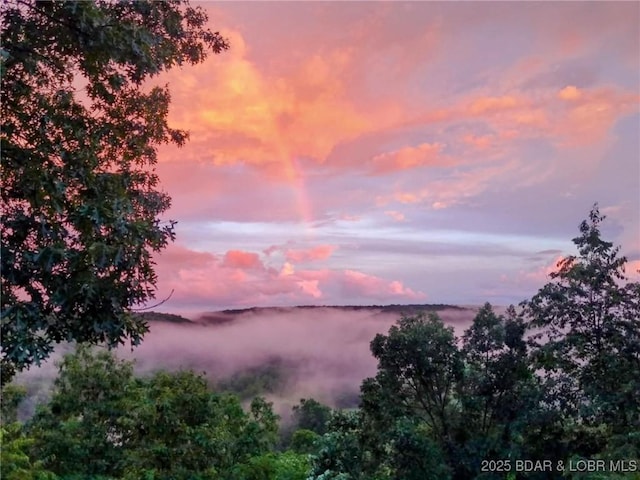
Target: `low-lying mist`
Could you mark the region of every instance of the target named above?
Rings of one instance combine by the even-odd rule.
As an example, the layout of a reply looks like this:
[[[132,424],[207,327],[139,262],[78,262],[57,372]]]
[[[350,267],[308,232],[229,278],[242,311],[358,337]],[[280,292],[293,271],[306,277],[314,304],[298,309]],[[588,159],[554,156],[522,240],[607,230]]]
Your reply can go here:
[[[204,373],[215,388],[232,390],[246,399],[255,395],[262,395],[274,403],[274,409],[286,420],[292,407],[302,398],[314,398],[333,407],[347,408],[357,405],[360,385],[363,379],[376,374],[376,361],[370,353],[369,344],[377,333],[385,333],[400,317],[400,313],[385,311],[381,308],[371,307],[356,309],[333,307],[317,308],[255,309],[229,314],[206,314],[192,322],[178,323],[154,320],[150,322],[150,331],[141,345],[132,350],[128,347],[119,348],[118,357],[135,360],[136,373],[143,375],[159,370],[191,369],[197,373]],[[32,414],[36,403],[46,401],[48,392],[57,373],[54,361],[71,348],[67,346],[60,349],[55,357],[39,368],[34,368],[19,375],[16,382],[27,385],[30,398],[21,409],[21,417]],[[454,328],[458,337],[469,326],[476,310],[447,308],[437,311],[443,321]]]

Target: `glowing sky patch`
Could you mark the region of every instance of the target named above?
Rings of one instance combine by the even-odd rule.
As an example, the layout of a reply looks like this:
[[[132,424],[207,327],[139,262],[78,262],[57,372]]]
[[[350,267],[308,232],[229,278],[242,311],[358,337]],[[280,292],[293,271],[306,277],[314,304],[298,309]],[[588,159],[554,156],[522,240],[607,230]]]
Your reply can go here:
[[[212,27],[230,38],[231,50],[195,67],[175,70],[156,80],[170,85],[173,102],[170,119],[174,126],[191,131],[190,143],[182,149],[162,149],[157,172],[174,203],[168,217],[179,220],[177,245],[158,257],[159,297],[176,288],[172,301],[162,305],[169,311],[209,310],[231,306],[317,304],[444,302],[465,304],[518,302],[538,290],[558,256],[574,253],[571,241],[595,201],[608,216],[605,235],[618,244],[632,262],[640,261],[640,93],[640,5],[632,2],[473,3],[461,2],[206,2]]]

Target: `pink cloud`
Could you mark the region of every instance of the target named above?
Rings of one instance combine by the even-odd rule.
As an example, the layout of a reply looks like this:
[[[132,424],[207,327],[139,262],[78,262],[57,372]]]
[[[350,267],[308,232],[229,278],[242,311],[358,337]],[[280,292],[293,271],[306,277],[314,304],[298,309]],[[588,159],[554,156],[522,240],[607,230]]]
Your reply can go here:
[[[553,41],[546,39],[534,54],[528,53],[496,73],[488,68],[484,83],[448,96],[446,86],[429,93],[428,89],[378,90],[393,77],[401,85],[414,85],[419,71],[432,63],[461,60],[443,54],[457,51],[467,41],[460,37],[453,46],[446,24],[459,27],[466,22],[455,8],[441,21],[417,28],[402,15],[406,24],[388,21],[399,14],[391,6],[364,8],[353,29],[326,32],[321,45],[317,41],[318,25],[301,17],[300,37],[289,55],[275,49],[268,62],[241,18],[234,18],[233,8],[209,7],[224,24],[216,27],[231,39],[232,49],[202,64],[164,75],[157,82],[169,82],[174,100],[170,120],[174,126],[191,130],[191,141],[185,150],[163,150],[159,169],[164,186],[173,195],[176,218],[211,218],[274,221],[300,220],[302,215],[294,197],[304,191],[309,173],[337,177],[364,170],[378,176],[400,173],[427,166],[446,168],[474,165],[472,172],[453,169],[445,179],[425,179],[424,189],[406,188],[402,182],[376,189],[361,189],[358,202],[385,205],[392,201],[406,204],[426,202],[435,209],[463,203],[493,187],[499,189],[544,180],[551,167],[542,160],[538,166],[521,159],[518,141],[544,139],[563,150],[607,141],[617,120],[638,110],[638,97],[620,87],[578,87],[573,83],[525,88],[526,81],[549,70],[549,61],[541,54],[554,53],[553,60],[560,65],[576,48],[583,49],[588,30],[555,22],[550,30]],[[438,141],[407,142],[405,147],[387,152],[383,140],[369,151],[357,146],[350,155],[336,155],[340,147],[366,139],[390,138],[407,128],[432,127]],[[308,219],[344,208],[332,195],[311,197]],[[533,13],[525,28],[541,29],[549,22],[542,6]],[[346,26],[336,6],[320,7],[322,17]],[[552,166],[560,171],[575,168],[578,160],[564,160]],[[464,125],[463,134],[449,140],[446,129]],[[271,186],[289,187],[292,198],[283,199]],[[239,164],[256,175],[228,175]],[[286,40],[283,34],[272,31],[270,46]],[[562,52],[552,52],[560,40],[572,47]],[[371,33],[382,30],[388,33],[384,42]],[[464,150],[454,155],[444,153],[445,139],[447,148]],[[479,9],[476,13],[485,22],[493,20]],[[517,12],[509,10],[504,18],[518,19]],[[237,192],[250,192],[251,202],[247,201]],[[360,218],[361,212],[354,208],[356,214],[345,218]],[[522,175],[509,174],[523,168]],[[418,13],[424,7],[412,6]]]
[[[401,192],[397,192],[393,195],[393,199],[403,204],[407,204],[416,203],[420,201],[422,197],[422,193]],[[380,204],[384,205],[388,202],[382,198],[380,198]]]
[[[585,146],[604,141],[611,133],[612,128],[619,117],[640,111],[640,95],[611,88],[601,88],[586,90],[568,86],[557,92],[562,103],[558,113],[554,120],[554,129],[559,135],[560,144],[571,147],[578,146]]]
[[[633,260],[626,263],[625,273],[631,281],[640,282],[640,260]]]
[[[222,263],[222,267],[244,269],[262,269],[264,267],[257,253],[247,252],[236,250],[230,250],[225,255]]]
[[[543,264],[531,269],[523,269],[507,274],[500,275],[500,283],[504,285],[522,289],[523,291],[534,292],[546,284],[554,280],[549,276],[553,273],[557,273],[560,269],[560,265],[565,257],[561,256],[557,256]]]
[[[305,250],[295,249],[285,250],[285,257],[288,262],[299,263],[320,260],[324,260],[330,257],[335,250],[337,246],[329,245],[321,245]]]
[[[376,198],[378,206],[384,206],[395,202],[404,204],[423,203],[435,210],[439,210],[467,202],[475,196],[487,190],[494,183],[500,180],[505,181],[517,170],[518,163],[514,161],[488,166],[483,166],[467,171],[454,174],[447,178],[430,182],[425,187],[411,191],[399,191]]]
[[[245,305],[259,299],[288,294],[294,290],[289,282],[270,281],[277,277],[277,272],[264,267],[257,254],[243,251],[228,251],[221,260],[212,254],[205,258],[201,253],[173,244],[157,257],[158,289],[158,298],[173,290],[172,303],[178,306],[183,305]]]
[[[170,266],[170,268],[192,268],[200,266],[207,265],[217,262],[217,258],[214,254],[207,252],[202,252],[189,249],[179,244],[172,243],[158,255],[158,260],[161,264]]]
[[[281,276],[286,276],[293,275],[295,272],[295,268],[291,263],[287,262],[285,262],[282,267],[279,274]]]
[[[463,137],[463,141],[479,150],[485,150],[491,147],[496,141],[495,135],[480,135],[468,134]]]
[[[521,108],[527,103],[520,99],[510,96],[501,96],[499,97],[481,97],[473,100],[468,108],[469,113],[473,115],[482,115],[502,112],[516,109],[517,108]]]
[[[553,175],[574,170],[584,175],[595,167],[603,158],[599,153],[611,136],[616,120],[640,110],[639,95],[617,88],[602,88],[580,89],[570,85],[561,89],[549,89],[545,91],[523,92],[509,96],[471,97],[452,106],[446,113],[447,122],[461,121],[466,117],[484,123],[481,130],[493,132],[480,134],[471,130],[459,137],[463,145],[471,146],[472,150],[464,150],[451,165],[469,166],[466,170],[454,171],[446,178],[428,181],[422,189],[399,189],[391,194],[377,195],[377,206],[385,206],[392,202],[405,204],[428,203],[434,210],[465,202],[491,188],[507,188],[511,190],[517,186],[527,187],[545,182]],[[535,163],[519,158],[522,139],[546,139],[565,154],[555,162],[541,160]],[[572,149],[590,147],[589,153],[576,158]],[[478,151],[484,152],[479,158]],[[580,166],[575,165],[579,158]]]
[[[550,281],[551,281],[551,274],[557,273],[560,271],[562,263],[566,257],[558,256],[546,264],[541,266],[537,269],[529,272],[521,271],[520,274],[522,276],[526,279],[542,285]]]
[[[322,297],[322,292],[317,285],[319,284],[318,280],[302,280],[297,283],[298,285],[304,293],[312,297],[317,299]]]
[[[389,173],[400,170],[405,170],[425,166],[439,166],[450,165],[451,160],[445,157],[440,153],[444,145],[437,143],[423,143],[414,147],[407,147],[394,151],[378,155],[373,158],[371,162],[372,173],[377,175]]]
[[[349,274],[378,259],[365,243],[354,265],[335,263],[349,260],[346,255],[334,256],[333,244],[363,236],[382,244],[378,227],[396,231],[400,240],[428,216],[456,230],[457,212],[467,205],[493,220],[482,227],[500,233],[527,230],[522,221],[506,225],[504,207],[542,209],[544,201],[531,203],[531,198],[563,201],[555,218],[596,199],[585,197],[604,192],[616,203],[618,194],[604,185],[591,189],[606,171],[627,171],[631,162],[615,160],[626,168],[607,168],[616,158],[633,158],[629,126],[640,108],[637,92],[637,19],[628,6],[535,6],[523,17],[521,8],[505,4],[496,9],[464,4],[301,4],[297,6],[257,6],[249,10],[231,3],[210,6],[213,27],[230,37],[232,49],[197,66],[176,70],[157,79],[159,83],[169,82],[173,100],[169,123],[191,131],[191,142],[183,149],[161,148],[158,170],[164,189],[174,198],[170,217],[186,222],[193,242],[201,220],[217,227],[216,222],[251,223],[251,229],[265,228],[265,245],[252,238],[249,247],[236,233],[211,255],[173,251],[162,263],[182,255],[182,260],[163,270],[161,281],[178,289],[183,297],[229,304],[341,301],[349,291],[356,298],[410,298],[416,292],[395,281],[406,281],[388,259],[370,267],[381,278]],[[620,219],[629,238],[637,231],[637,205],[633,205],[627,219]],[[628,198],[634,194],[637,184],[629,180],[619,194]],[[638,245],[634,235],[625,245]],[[487,60],[476,52],[491,52]],[[500,47],[513,38],[508,50]]]
[[[336,147],[365,135],[393,131],[405,125],[457,122],[478,118],[489,123],[499,140],[518,132],[521,137],[553,137],[564,132],[557,127],[577,122],[583,128],[563,133],[575,139],[586,133],[597,133],[583,137],[599,139],[611,128],[611,122],[597,105],[565,114],[553,110],[558,91],[526,91],[520,88],[522,82],[547,67],[552,60],[533,62],[542,55],[553,55],[553,61],[558,64],[590,42],[594,14],[569,6],[565,14],[584,22],[568,25],[563,21],[550,21],[550,14],[546,7],[535,8],[522,27],[545,35],[535,35],[539,52],[500,70],[500,77],[465,94],[448,98],[433,93],[434,105],[417,101],[400,89],[383,96],[365,85],[373,72],[385,78],[405,82],[413,79],[416,69],[445,58],[448,49],[455,52],[473,37],[459,36],[452,45],[449,31],[468,30],[467,15],[461,15],[457,7],[443,8],[442,20],[418,28],[403,14],[404,22],[388,21],[399,17],[394,7],[376,5],[362,8],[362,14],[349,21],[350,29],[336,28],[329,32],[302,16],[295,48],[287,54],[274,50],[268,61],[254,52],[262,46],[248,43],[249,33],[242,30],[242,22],[222,7],[210,7],[213,21],[220,19],[227,23],[226,28],[217,28],[231,39],[231,50],[200,65],[164,75],[158,82],[170,81],[175,100],[171,113],[171,121],[175,126],[192,130],[190,149],[202,160],[215,165],[246,163],[286,182],[295,178],[294,158],[305,157],[326,168],[326,158]],[[425,143],[376,156],[370,161],[373,172],[382,174],[445,161],[437,144]],[[611,19],[599,26],[613,36],[622,34],[611,27],[614,21],[627,33],[634,29],[627,16],[602,7],[595,17]],[[331,6],[313,12],[335,25],[348,25],[339,8]],[[520,11],[499,11],[502,21],[522,23]],[[487,13],[473,7],[464,7],[481,23],[495,20]],[[362,167],[360,162],[347,158],[332,166],[342,169]],[[269,44],[288,41],[280,32],[271,32]],[[578,87],[564,87],[562,98],[575,93]],[[476,135],[476,146],[487,145],[482,135]],[[413,15],[427,14],[423,7],[415,6]],[[387,32],[382,42],[374,33]],[[321,45],[316,41],[321,31],[324,38]],[[622,113],[614,108],[613,119]]]
[[[397,222],[403,222],[407,219],[403,213],[393,210],[388,210],[390,211],[385,211],[384,213],[392,218]]]
[[[401,300],[413,300],[425,298],[423,292],[417,292],[405,286],[399,281],[390,281],[354,270],[310,269],[297,270],[288,260],[279,268],[265,267],[257,253],[235,250],[229,251],[220,259],[214,255],[193,251],[178,245],[170,245],[163,254],[157,257],[157,272],[159,277],[158,298],[163,298],[173,290],[173,294],[167,306],[177,308],[216,308],[230,306],[258,306],[304,304],[320,301],[324,303],[339,304],[352,303],[354,298],[390,302]],[[315,256],[327,254],[329,249],[309,249]]]
[[[411,289],[404,286],[401,282],[397,281],[388,282],[378,277],[351,270],[345,270],[343,276],[344,288],[349,295],[363,296],[371,298],[383,298],[390,295],[408,299],[421,300],[426,298],[425,294],[421,292],[416,292]]]
[[[282,75],[267,70],[251,57],[241,32],[231,29],[221,29],[222,33],[230,38],[233,48],[222,56],[211,61],[164,75],[161,83],[168,81],[173,85],[172,92],[176,101],[170,115],[170,121],[174,126],[191,130],[190,150],[195,151],[213,165],[248,164],[270,174],[274,178],[289,181],[296,175],[293,158],[304,157],[322,163],[335,145],[390,124],[390,118],[395,117],[389,105],[379,104],[363,107],[355,105],[346,92],[350,67],[353,62],[353,50],[344,46],[337,46],[315,54],[311,52]]]
[[[603,87],[581,88],[569,84],[561,88],[523,89],[509,84],[510,94],[501,95],[495,93],[508,88],[497,83],[491,96],[474,92],[465,94],[463,98],[450,102],[436,114],[432,113],[414,118],[410,124],[453,124],[470,120],[482,122],[482,133],[468,132],[461,139],[463,143],[482,150],[526,138],[542,138],[550,140],[559,147],[586,146],[602,142],[611,134],[612,128],[617,120],[640,110],[640,94],[618,87]],[[524,81],[520,65],[516,65],[504,76],[517,75],[510,82],[515,83]],[[456,161],[449,160],[449,165],[469,162],[459,157]],[[407,159],[406,164],[416,166]]]
[[[556,281],[550,275],[560,272],[563,263],[567,257],[563,256],[555,256],[554,258],[541,265],[531,269],[521,269],[515,272],[507,274],[500,275],[500,283],[508,287],[520,288],[524,291],[533,293],[548,283]],[[628,261],[625,270],[626,275],[630,281],[640,281],[640,260]],[[567,264],[570,268],[571,263]]]

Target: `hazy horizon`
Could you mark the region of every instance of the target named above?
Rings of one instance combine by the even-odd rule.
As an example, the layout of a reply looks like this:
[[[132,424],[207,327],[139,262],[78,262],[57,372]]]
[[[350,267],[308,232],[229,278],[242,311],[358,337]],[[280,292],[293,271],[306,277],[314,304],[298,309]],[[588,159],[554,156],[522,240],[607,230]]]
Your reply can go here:
[[[278,388],[271,392],[259,392],[273,403],[277,412],[287,420],[291,407],[304,397],[313,397],[332,406],[352,405],[358,395],[361,382],[366,377],[375,375],[377,362],[370,352],[369,345],[377,333],[385,333],[400,317],[399,313],[382,312],[378,309],[346,310],[319,307],[310,310],[290,308],[285,311],[248,311],[234,315],[232,322],[215,324],[150,322],[150,331],[141,344],[133,349],[127,344],[116,350],[120,358],[135,360],[135,371],[141,375],[147,375],[159,370],[192,370],[197,373],[204,373],[214,389],[235,376],[265,370],[279,377]],[[61,355],[71,350],[70,345],[63,345],[40,367],[35,367],[17,375],[16,382],[29,387],[28,401],[21,406],[22,417],[32,414],[36,404],[48,400]],[[453,327],[457,336],[461,336],[475,314],[474,310],[458,310],[447,309],[437,311],[445,323]]]

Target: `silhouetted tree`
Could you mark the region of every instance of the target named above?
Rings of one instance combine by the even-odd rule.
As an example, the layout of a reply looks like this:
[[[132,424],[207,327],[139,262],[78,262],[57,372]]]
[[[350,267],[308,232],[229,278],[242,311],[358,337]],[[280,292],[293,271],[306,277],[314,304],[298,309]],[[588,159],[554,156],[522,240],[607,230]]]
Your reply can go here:
[[[119,2],[105,0],[52,2],[33,0],[3,0],[0,12],[1,134],[2,162],[0,166],[2,222],[1,237],[1,293],[2,383],[8,382],[15,372],[47,358],[57,342],[73,340],[117,344],[128,338],[138,344],[148,327],[141,318],[129,314],[133,305],[153,298],[156,281],[151,255],[174,238],[173,221],[163,225],[158,216],[170,206],[170,198],[158,189],[158,178],[153,169],[159,143],[184,144],[188,134],[168,127],[167,118],[170,95],[167,87],[142,88],[143,81],[176,65],[202,62],[210,50],[217,54],[229,47],[225,39],[206,29],[207,15],[182,0]]]
[[[546,284],[531,300],[523,303],[529,322],[529,326],[536,333],[533,338],[535,367],[542,370],[548,393],[548,402],[558,405],[562,412],[574,420],[572,435],[574,449],[591,456],[613,441],[633,445],[636,457],[640,451],[640,435],[630,433],[640,431],[640,283],[629,282],[625,274],[626,257],[619,256],[620,248],[602,239],[600,227],[604,218],[595,204],[587,219],[580,224],[580,236],[572,239],[578,250],[578,255],[565,258],[558,264],[558,270],[550,275],[553,282]]]

